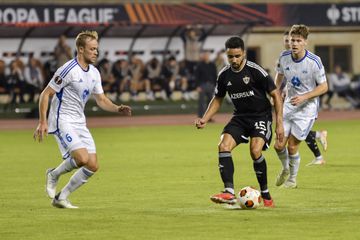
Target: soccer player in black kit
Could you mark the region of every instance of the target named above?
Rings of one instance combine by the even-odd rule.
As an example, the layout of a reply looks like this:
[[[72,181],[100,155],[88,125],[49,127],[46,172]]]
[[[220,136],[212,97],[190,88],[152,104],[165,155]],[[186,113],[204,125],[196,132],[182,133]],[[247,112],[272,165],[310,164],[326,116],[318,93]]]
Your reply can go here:
[[[214,195],[210,199],[216,203],[236,204],[236,198],[234,192],[234,184],[233,180],[234,168],[231,152],[238,144],[250,142],[250,154],[253,161],[254,170],[261,189],[261,193],[265,207],[275,207],[274,202],[270,195],[267,185],[267,168],[265,159],[261,152],[268,148],[270,144],[272,136],[272,107],[268,98],[267,93],[271,96],[274,102],[276,127],[275,133],[279,141],[283,141],[284,132],[282,118],[282,100],[279,91],[277,90],[273,80],[263,68],[256,64],[247,60],[243,40],[239,37],[230,37],[225,44],[226,52],[230,65],[224,67],[219,73],[215,90],[215,94],[208,106],[207,110],[202,117],[195,120],[195,124],[198,129],[204,128],[206,124],[215,114],[219,110],[226,93],[228,93],[235,108],[233,116],[229,123],[224,127],[218,147],[219,155],[219,167],[221,178],[224,184],[224,191]]]

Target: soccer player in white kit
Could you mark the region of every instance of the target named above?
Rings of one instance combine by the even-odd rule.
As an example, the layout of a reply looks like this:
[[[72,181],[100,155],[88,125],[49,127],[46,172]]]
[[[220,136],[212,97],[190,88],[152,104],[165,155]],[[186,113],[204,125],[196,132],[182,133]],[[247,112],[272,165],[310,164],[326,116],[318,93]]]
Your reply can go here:
[[[320,58],[306,49],[309,28],[304,25],[292,25],[290,32],[290,42],[291,50],[283,52],[279,60],[276,77],[275,76],[276,85],[279,89],[284,77],[286,78],[287,95],[284,102],[283,117],[284,115],[284,141],[280,142],[277,139],[274,146],[282,165],[282,169],[276,180],[276,185],[280,187],[283,183],[285,188],[297,188],[296,179],[300,163],[299,146],[301,141],[305,140],[315,121],[318,115],[319,101],[318,97],[326,92],[328,88],[326,78],[325,71]]]
[[[98,70],[92,65],[96,62],[98,55],[98,35],[96,31],[82,31],[76,38],[76,43],[77,57],[69,61],[57,70],[47,87],[43,91],[40,96],[39,105],[39,123],[34,133],[34,139],[41,142],[48,133],[54,135],[63,158],[63,162],[57,167],[53,169],[48,169],[46,173],[46,191],[48,195],[52,200],[52,205],[61,208],[78,208],[70,203],[68,196],[87,181],[98,169],[98,164],[95,143],[87,127],[84,112],[85,105],[91,94],[95,97],[96,102],[99,107],[106,111],[113,112],[119,112],[125,115],[131,115],[131,107],[124,105],[117,105],[111,102],[105,95],[102,88],[100,75]],[[56,195],[56,187],[60,176],[78,168],[63,189]],[[46,115],[48,108],[48,103],[51,96],[52,98],[48,119]]]
[[[306,143],[309,148],[312,152],[315,158],[309,163],[305,166],[320,165],[321,165],[325,164],[325,161],[317,144],[316,140],[319,140],[325,152],[327,149],[327,132],[326,130],[316,131],[311,130],[307,136],[305,140]],[[289,31],[285,31],[283,37],[283,45],[286,51],[290,50],[291,46],[290,45],[290,40]],[[285,76],[280,87],[281,95],[285,100],[286,93],[287,94],[285,86],[287,82]]]

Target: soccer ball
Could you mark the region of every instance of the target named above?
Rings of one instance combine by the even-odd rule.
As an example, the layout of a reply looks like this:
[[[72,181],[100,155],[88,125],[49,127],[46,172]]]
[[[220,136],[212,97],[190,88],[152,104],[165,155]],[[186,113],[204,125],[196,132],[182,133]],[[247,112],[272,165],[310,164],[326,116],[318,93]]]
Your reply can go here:
[[[237,199],[239,204],[242,209],[255,209],[260,205],[261,199],[261,195],[259,191],[252,187],[248,186],[243,188],[238,192]]]

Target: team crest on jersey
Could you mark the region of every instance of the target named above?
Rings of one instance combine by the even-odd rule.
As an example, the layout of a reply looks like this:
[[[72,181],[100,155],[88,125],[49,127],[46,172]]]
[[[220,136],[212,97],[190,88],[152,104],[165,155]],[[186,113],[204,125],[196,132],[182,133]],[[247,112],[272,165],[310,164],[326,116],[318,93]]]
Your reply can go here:
[[[247,84],[249,83],[250,79],[250,77],[246,76],[243,78],[244,83]]]
[[[55,83],[59,85],[62,83],[62,78],[60,76],[56,76],[54,80]]]

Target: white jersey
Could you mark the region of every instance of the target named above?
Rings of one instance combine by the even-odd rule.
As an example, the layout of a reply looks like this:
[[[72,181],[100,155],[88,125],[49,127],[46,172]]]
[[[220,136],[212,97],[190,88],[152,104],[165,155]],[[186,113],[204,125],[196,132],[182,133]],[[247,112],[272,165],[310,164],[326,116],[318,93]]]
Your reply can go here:
[[[92,93],[99,94],[103,93],[103,90],[101,82],[101,78],[98,70],[93,65],[89,65],[88,69],[84,70],[78,63],[76,58],[69,61],[57,70],[48,85],[49,86],[56,91],[56,95],[52,98],[48,120],[49,129],[49,133],[55,132],[59,130],[59,123],[63,122],[81,124],[86,124],[84,112],[85,105]]]
[[[301,59],[296,61],[292,58],[291,51],[285,51],[281,55],[276,69],[278,73],[283,74],[286,80],[287,95],[284,104],[284,117],[287,115],[302,119],[311,118],[317,118],[319,105],[319,98],[317,97],[309,100],[297,106],[293,106],[290,102],[292,97],[305,94],[315,89],[317,85],[326,82],[326,78],[325,71],[320,58],[311,52],[306,50],[305,56]]]

